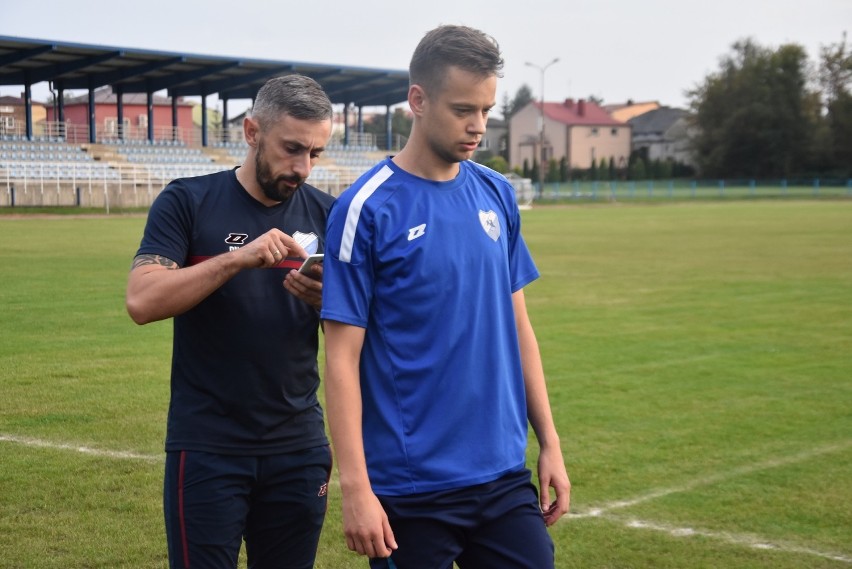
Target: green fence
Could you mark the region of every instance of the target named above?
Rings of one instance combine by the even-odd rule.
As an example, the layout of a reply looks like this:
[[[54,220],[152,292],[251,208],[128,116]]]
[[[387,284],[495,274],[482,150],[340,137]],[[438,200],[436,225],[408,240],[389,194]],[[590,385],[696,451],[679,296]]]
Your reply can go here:
[[[616,201],[745,199],[770,198],[852,198],[852,179],[817,179],[766,180],[675,180],[619,181],[577,181],[558,183],[544,183],[543,188],[535,187],[535,202],[560,201]]]

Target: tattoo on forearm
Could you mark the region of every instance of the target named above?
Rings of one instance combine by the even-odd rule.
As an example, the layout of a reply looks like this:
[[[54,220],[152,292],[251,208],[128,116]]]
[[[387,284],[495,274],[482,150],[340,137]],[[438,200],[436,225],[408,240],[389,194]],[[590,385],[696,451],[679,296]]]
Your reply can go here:
[[[141,266],[157,264],[171,269],[175,269],[179,268],[176,262],[163,256],[151,254],[142,254],[134,258],[131,270]]]

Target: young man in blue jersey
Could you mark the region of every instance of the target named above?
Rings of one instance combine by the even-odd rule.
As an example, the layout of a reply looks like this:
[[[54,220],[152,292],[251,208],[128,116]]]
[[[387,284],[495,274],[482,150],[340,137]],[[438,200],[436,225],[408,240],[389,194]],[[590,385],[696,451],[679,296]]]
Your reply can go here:
[[[317,395],[319,380],[317,365],[319,313],[322,298],[321,267],[311,276],[296,271],[307,254],[323,251],[330,196],[304,182],[331,135],[332,105],[320,85],[308,77],[291,75],[272,79],[259,90],[250,117],[244,120],[244,135],[249,149],[244,163],[234,170],[171,182],[152,204],[142,240],[129,276],[126,304],[133,321],[141,324],[173,317],[174,329],[170,401],[167,426],[164,504],[170,568],[235,568],[244,538],[249,568],[312,568],[326,508],[331,458]]]
[[[342,490],[344,531],[348,548],[370,557],[371,568],[427,569],[472,568],[553,568],[554,548],[546,528],[568,511],[570,484],[550,409],[537,342],[526,310],[523,287],[539,275],[520,233],[520,216],[512,186],[500,174],[469,161],[484,134],[489,111],[495,106],[496,82],[503,63],[496,41],[479,31],[461,26],[442,26],[425,35],[411,60],[408,101],[415,119],[406,147],[362,176],[333,206],[328,221],[322,314],[326,343],[326,405]],[[542,449],[538,460],[539,497],[524,462],[529,422]]]

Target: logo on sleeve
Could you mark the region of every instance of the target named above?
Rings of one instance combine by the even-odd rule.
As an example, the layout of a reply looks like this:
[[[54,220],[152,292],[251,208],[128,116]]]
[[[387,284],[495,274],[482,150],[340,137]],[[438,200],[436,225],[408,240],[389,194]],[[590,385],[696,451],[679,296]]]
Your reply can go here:
[[[493,209],[486,212],[479,210],[479,220],[482,227],[486,233],[493,241],[497,241],[501,233],[499,219]]]
[[[245,244],[248,238],[248,235],[243,233],[229,233],[225,240],[225,244],[241,246]]]

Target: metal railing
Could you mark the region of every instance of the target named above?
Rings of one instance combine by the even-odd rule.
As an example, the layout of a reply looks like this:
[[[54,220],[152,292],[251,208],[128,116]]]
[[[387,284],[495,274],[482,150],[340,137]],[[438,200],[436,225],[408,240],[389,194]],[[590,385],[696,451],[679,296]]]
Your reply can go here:
[[[156,126],[152,128],[153,139],[149,140],[148,127],[117,123],[103,124],[96,125],[95,143],[104,144],[147,144],[179,146],[202,146],[202,132],[199,126],[184,127]],[[66,142],[76,144],[86,144],[90,142],[88,124],[51,121],[41,121],[33,125],[33,141]],[[350,132],[346,141],[343,133],[336,133],[329,143],[367,150],[386,150],[386,142],[382,136],[377,137],[369,133]],[[208,147],[223,147],[245,145],[242,127],[208,127]],[[28,142],[24,125],[19,121],[12,128],[0,124],[0,140]],[[395,135],[392,148],[399,150],[404,144],[406,138]]]
[[[117,163],[109,164],[96,161],[67,162],[0,161],[0,207],[75,207],[113,209],[147,208],[167,184],[177,178],[202,175],[229,169],[233,165],[218,163],[193,164],[165,163]],[[328,165],[314,167],[308,183],[336,196],[355,181],[367,168]]]

